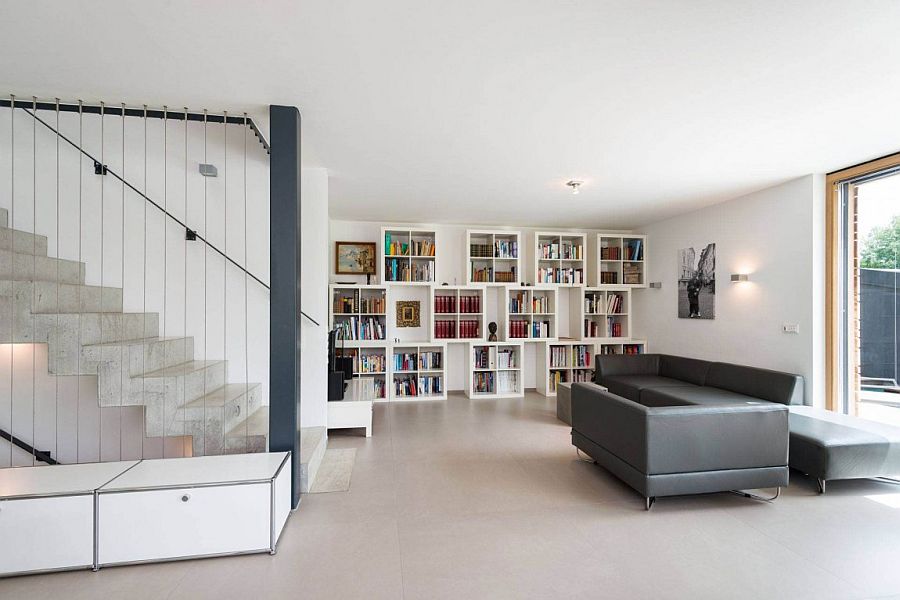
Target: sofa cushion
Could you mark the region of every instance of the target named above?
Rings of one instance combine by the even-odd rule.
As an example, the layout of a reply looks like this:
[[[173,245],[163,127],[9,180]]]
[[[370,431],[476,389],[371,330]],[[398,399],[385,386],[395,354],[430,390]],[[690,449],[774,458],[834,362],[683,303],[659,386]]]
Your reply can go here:
[[[771,370],[718,362],[711,364],[706,379],[705,385],[719,388],[769,401],[787,405],[803,403],[803,378],[797,375]]]
[[[612,376],[603,377],[600,384],[608,388],[611,393],[628,399],[636,402],[640,402],[641,392],[644,389],[658,387],[671,387],[684,386],[695,387],[690,383],[666,377],[662,377],[657,375],[616,375]]]
[[[766,404],[766,402],[757,398],[714,387],[704,386],[692,386],[653,387],[641,390],[639,402],[646,406],[666,406],[693,405],[712,406],[733,405]]]
[[[669,355],[660,355],[659,372],[660,376],[666,377],[688,382],[700,386],[705,385],[705,381],[711,364],[711,362],[702,360]]]

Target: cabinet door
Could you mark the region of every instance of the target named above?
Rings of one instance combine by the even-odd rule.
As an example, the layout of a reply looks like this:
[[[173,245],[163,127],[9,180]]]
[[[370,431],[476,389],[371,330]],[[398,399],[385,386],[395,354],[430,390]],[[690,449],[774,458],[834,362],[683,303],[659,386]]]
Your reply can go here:
[[[271,485],[266,483],[227,486],[111,493],[99,494],[99,563],[104,564],[266,550],[270,544]]]
[[[16,573],[30,571],[92,566],[93,560],[93,495],[88,495],[10,500],[0,501],[0,545],[0,574]]]

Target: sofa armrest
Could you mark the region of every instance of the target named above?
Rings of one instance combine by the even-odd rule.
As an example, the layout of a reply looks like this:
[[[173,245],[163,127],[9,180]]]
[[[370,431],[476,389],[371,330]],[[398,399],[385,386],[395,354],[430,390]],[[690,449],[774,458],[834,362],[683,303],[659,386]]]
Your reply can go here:
[[[729,406],[673,406],[648,408],[646,416],[647,456],[647,474],[660,474],[780,466],[788,465],[788,408],[779,404],[763,402],[757,404]]]
[[[581,383],[574,383],[571,390],[572,412],[572,426],[573,430],[594,442],[641,472],[646,472],[647,458],[647,407],[610,393],[593,384]]]
[[[602,383],[602,378],[607,376],[624,375],[657,375],[659,371],[659,355],[653,354],[642,354],[638,355],[596,355],[595,360],[595,381]]]

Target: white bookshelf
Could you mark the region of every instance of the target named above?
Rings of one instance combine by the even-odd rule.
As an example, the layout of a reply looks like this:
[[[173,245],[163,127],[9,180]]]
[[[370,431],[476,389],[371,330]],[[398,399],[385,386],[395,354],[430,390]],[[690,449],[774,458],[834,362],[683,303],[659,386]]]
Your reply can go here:
[[[594,364],[598,346],[594,343],[576,340],[557,340],[559,341],[542,343],[538,349],[538,357],[543,359],[543,367],[537,372],[536,388],[538,392],[546,396],[556,396],[558,383],[585,382],[592,380],[594,372]]]
[[[350,356],[353,360],[353,378],[364,381],[371,380],[374,392],[373,401],[386,401],[388,397],[389,360],[390,356],[389,347],[385,342],[378,346],[370,345],[355,345],[342,347],[339,343],[336,350],[337,356]]]
[[[520,397],[524,395],[524,376],[522,370],[522,362],[524,355],[524,345],[520,342],[474,342],[467,345],[468,361],[466,395],[470,398],[497,398]]]
[[[343,341],[348,344],[352,342],[379,342],[384,345],[387,338],[386,312],[388,304],[386,287],[374,285],[353,285],[333,284],[329,286],[330,298],[329,317],[332,329],[336,327],[341,329]]]
[[[501,296],[501,305],[500,309],[502,333],[505,340],[521,340],[528,341],[551,340],[556,338],[558,334],[558,289],[553,286],[520,286],[505,288]],[[536,324],[541,328],[546,325],[547,330],[542,332],[535,329]]]
[[[583,233],[537,232],[534,235],[533,260],[533,269],[531,274],[536,285],[543,285],[550,284],[568,286],[582,286],[587,284],[586,258],[587,254],[587,235]]]
[[[632,301],[631,288],[623,287],[598,287],[594,286],[572,290],[569,297],[570,335],[573,339],[604,342],[615,342],[629,338],[632,334],[631,320],[632,316]]]
[[[429,314],[431,338],[436,341],[447,343],[462,342],[486,338],[485,313],[485,288],[481,286],[431,286],[430,291],[430,308]]]
[[[596,255],[596,282],[599,287],[615,287],[644,288],[648,287],[646,261],[646,236],[637,234],[597,234]]]
[[[379,244],[380,254],[380,265],[383,284],[432,285],[437,281],[437,265],[438,253],[436,231],[420,228],[382,227]]]
[[[465,247],[466,257],[465,266],[467,271],[466,280],[469,284],[500,285],[518,284],[522,280],[521,261],[523,250],[521,232],[500,230],[467,230]]]
[[[391,360],[389,366],[391,384],[389,391],[390,401],[446,400],[446,346],[438,343],[418,344],[397,343],[390,347]],[[435,388],[429,392],[425,391],[425,382],[430,380]],[[413,384],[416,390],[414,394],[410,391]]]

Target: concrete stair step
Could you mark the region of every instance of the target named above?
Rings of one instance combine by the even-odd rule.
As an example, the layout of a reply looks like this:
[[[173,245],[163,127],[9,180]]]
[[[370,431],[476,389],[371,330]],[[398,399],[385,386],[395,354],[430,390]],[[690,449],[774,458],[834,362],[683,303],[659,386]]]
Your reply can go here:
[[[8,250],[0,250],[0,279],[49,281],[76,284],[83,284],[85,280],[85,264],[65,259],[12,252]]]
[[[232,429],[262,406],[262,386],[257,383],[239,383],[225,385],[186,405],[176,413],[168,435],[178,435],[188,431],[193,437],[193,447],[194,455],[223,454],[225,447],[226,433]]]
[[[29,255],[43,256],[47,256],[48,250],[48,240],[46,236],[33,234],[34,233],[14,229],[10,229],[5,226],[0,226],[0,250],[13,250],[18,253]]]
[[[301,429],[300,469],[301,493],[308,493],[314,482],[320,465],[327,449],[327,432],[325,427],[310,427]]]
[[[262,406],[236,425],[226,433],[225,441],[226,445],[225,454],[266,452],[268,448],[269,412],[268,406]]]
[[[9,224],[8,213],[7,209],[0,208],[0,226],[4,227],[8,227]]]
[[[15,306],[23,310],[30,306],[30,313],[37,314],[95,312],[121,313],[123,309],[123,292],[121,288],[106,287],[78,284],[61,283],[53,281],[14,280],[0,279],[0,298],[15,296]]]
[[[146,373],[140,377],[131,378],[130,394],[119,396],[127,404],[144,405],[146,417],[146,436],[151,437],[158,437],[171,430],[175,425],[175,420],[184,406],[225,385],[227,378],[227,361],[202,361],[192,360],[187,362]],[[101,401],[116,401],[116,397],[106,398],[101,396]]]
[[[82,371],[97,372],[102,378],[104,374],[119,374],[119,379],[128,378],[138,378],[147,373],[151,373],[167,367],[178,365],[193,359],[194,349],[194,337],[152,337],[144,338],[112,341],[101,343],[84,345],[82,349]]]

